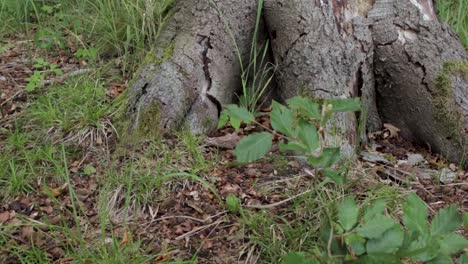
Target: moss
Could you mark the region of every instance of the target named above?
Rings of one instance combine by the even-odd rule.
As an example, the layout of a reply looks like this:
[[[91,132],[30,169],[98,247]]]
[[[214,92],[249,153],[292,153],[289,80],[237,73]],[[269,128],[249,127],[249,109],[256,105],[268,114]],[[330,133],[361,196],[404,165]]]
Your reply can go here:
[[[455,75],[460,74],[465,81],[468,81],[468,62],[460,62],[451,62],[445,63],[441,72],[436,80],[436,90],[433,96],[434,107],[440,111],[435,114],[435,118],[439,121],[444,123],[448,133],[452,136],[458,138],[463,127],[463,115],[457,107],[454,101],[453,95],[451,78]]]
[[[269,160],[270,163],[273,167],[278,173],[279,175],[283,175],[288,173],[289,169],[289,162],[284,156],[280,155],[273,155]]]
[[[160,114],[160,107],[158,103],[153,103],[147,107],[141,112],[134,114],[138,115],[136,127],[136,135],[140,138],[144,138],[153,139],[161,137],[162,132],[159,126]]]

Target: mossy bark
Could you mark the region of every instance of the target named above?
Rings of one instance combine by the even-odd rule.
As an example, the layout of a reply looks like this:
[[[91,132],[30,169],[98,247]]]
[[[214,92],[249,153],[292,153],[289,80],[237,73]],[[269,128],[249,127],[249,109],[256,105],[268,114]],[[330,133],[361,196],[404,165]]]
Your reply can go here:
[[[400,128],[404,136],[426,146],[430,146],[433,151],[440,153],[454,161],[459,162],[466,158],[468,147],[468,128],[466,120],[468,112],[468,84],[466,78],[461,76],[452,65],[466,64],[468,58],[465,50],[452,30],[438,22],[428,0],[409,1],[405,0],[378,0],[368,15],[373,24],[372,32],[375,46],[375,73],[377,82],[378,104],[380,113],[383,120]]]
[[[145,67],[130,90],[130,99],[128,112],[132,121],[131,131],[138,129],[139,116],[145,108],[157,106],[161,113],[159,120],[155,119],[154,126],[158,126],[161,131],[177,128],[187,122],[194,133],[208,133],[216,127],[221,105],[233,102],[235,98],[235,92],[239,90],[241,70],[239,56],[244,61],[248,61],[248,56],[255,26],[257,7],[257,1],[247,0],[236,0],[234,5],[218,0],[186,0],[176,1],[173,17],[164,30],[160,42],[155,44],[158,47],[167,47],[162,50],[171,50],[170,54],[160,51],[156,54],[155,63],[151,63]]]
[[[432,0],[266,0],[262,18],[272,46],[272,58],[278,69],[275,79],[279,97],[283,100],[296,95],[305,95],[318,98],[343,97],[361,97],[364,110],[360,113],[361,123],[369,131],[380,129],[382,122],[390,123],[400,128],[404,136],[423,144],[455,161],[461,161],[467,153],[467,138],[468,88],[466,74],[467,55],[454,32],[438,22]],[[143,130],[139,124],[141,113],[153,113],[144,109],[158,109],[158,114],[143,114],[146,125],[151,126],[152,119],[157,132],[179,127],[186,122],[195,133],[209,133],[216,126],[221,106],[236,101],[235,93],[241,89],[241,67],[239,57],[244,63],[248,62],[257,13],[257,0],[185,0],[176,2],[173,18],[164,31],[160,43],[155,43],[156,47],[162,47],[155,57],[155,61],[144,68],[130,90],[129,111],[132,122],[131,130]],[[338,145],[349,154],[353,152],[357,139],[357,123],[355,114],[343,114],[337,116],[327,129],[335,132],[328,136],[330,145]],[[268,37],[264,34],[260,34],[261,42]]]

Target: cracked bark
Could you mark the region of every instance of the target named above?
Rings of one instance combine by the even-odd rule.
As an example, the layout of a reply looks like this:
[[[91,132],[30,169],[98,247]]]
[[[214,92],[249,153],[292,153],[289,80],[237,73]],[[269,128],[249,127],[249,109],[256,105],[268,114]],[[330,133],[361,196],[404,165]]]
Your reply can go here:
[[[368,127],[372,130],[380,128],[380,122],[375,104],[374,81],[372,65],[373,48],[371,34],[358,11],[352,16],[345,17],[345,12],[351,11],[351,8],[361,8],[367,1],[318,1],[296,0],[266,0],[265,5],[265,15],[270,36],[276,36],[271,39],[273,51],[279,69],[276,78],[281,98],[286,99],[297,95],[310,96],[316,98],[346,98],[362,96],[368,117]],[[329,145],[340,146],[345,153],[351,156],[356,142],[357,123],[355,113],[338,114],[329,124],[327,139]]]
[[[271,44],[272,59],[278,68],[275,77],[276,85],[270,85],[281,101],[297,95],[319,98],[342,97],[361,97],[364,109],[362,114],[368,131],[374,131],[381,128],[382,121],[393,124],[402,130],[403,135],[431,148],[455,161],[459,161],[467,154],[468,114],[468,84],[467,55],[456,36],[451,30],[437,21],[431,0],[265,0],[263,19]],[[238,50],[244,63],[248,62],[256,18],[257,0],[185,0],[176,2],[173,18],[163,32],[160,43],[155,43],[157,50],[154,63],[150,63],[144,68],[129,91],[130,99],[128,111],[132,121],[131,130],[137,129],[140,123],[147,123],[157,131],[174,129],[186,122],[194,133],[208,133],[216,126],[221,105],[235,102],[235,93],[241,89],[241,70],[237,54]],[[340,146],[346,155],[352,155],[357,139],[357,116],[349,113],[339,115],[329,124],[328,145]],[[444,65],[448,63],[460,63],[464,65],[462,70],[448,71]],[[448,76],[443,80],[449,87],[440,88],[440,77],[443,72]],[[261,30],[260,42],[265,41],[267,34]],[[234,36],[237,43],[237,51],[230,34]],[[155,106],[159,111],[147,111]],[[365,141],[365,129],[360,136]],[[173,52],[168,54],[168,46]],[[225,22],[229,23],[228,31]]]
[[[149,63],[142,71],[128,93],[130,98],[128,113],[132,122],[130,132],[137,130],[141,122],[140,117],[148,114],[145,109],[158,108],[159,115],[155,117],[153,112],[149,113],[154,116],[154,124],[148,124],[155,126],[157,131],[165,131],[176,128],[186,122],[194,133],[208,133],[216,127],[221,104],[232,103],[235,98],[235,92],[240,88],[240,68],[237,52],[241,53],[242,60],[247,61],[256,18],[257,5],[256,1],[248,0],[236,0],[236,5],[227,5],[221,0],[208,1],[187,0],[176,2],[175,13],[163,33],[160,43],[154,44],[160,49],[155,56],[155,63]],[[237,42],[238,52],[233,41],[227,31],[225,21],[229,22],[229,28]],[[165,58],[165,51],[172,45],[173,53],[169,58]]]
[[[456,72],[450,73],[452,80],[448,87],[440,87],[437,81],[441,74],[446,63],[466,62],[468,58],[464,49],[453,32],[447,27],[442,25],[438,22],[430,0],[378,0],[368,15],[374,26],[372,32],[375,45],[375,71],[377,86],[379,111],[384,122],[391,123],[401,129],[404,136],[421,144],[429,146],[436,152],[440,153],[459,163],[468,153],[468,101],[468,77],[466,72]]]

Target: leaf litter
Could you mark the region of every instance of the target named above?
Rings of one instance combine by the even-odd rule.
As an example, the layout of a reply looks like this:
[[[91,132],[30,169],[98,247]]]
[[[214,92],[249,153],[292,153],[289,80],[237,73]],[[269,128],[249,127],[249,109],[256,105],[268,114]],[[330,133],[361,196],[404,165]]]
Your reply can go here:
[[[116,237],[120,247],[129,247],[133,240],[142,241],[141,249],[146,253],[156,255],[154,262],[161,262],[173,259],[190,259],[196,254],[199,263],[234,263],[258,258],[258,249],[251,247],[238,216],[228,213],[222,202],[205,186],[194,181],[175,182],[159,201],[142,205],[130,205],[124,209],[124,188],[114,190],[107,206],[109,220],[114,227],[103,230],[100,225],[98,201],[103,182],[102,176],[106,169],[105,164],[99,164],[101,156],[110,154],[97,147],[83,155],[84,159],[67,161],[71,178],[69,183],[41,186],[41,191],[9,199],[0,204],[0,229],[7,239],[6,245],[19,245],[24,248],[36,247],[46,252],[48,257],[56,263],[68,263],[74,260],[69,254],[68,239],[63,227],[78,235],[83,229],[82,239],[90,244],[111,243]],[[367,189],[376,182],[414,191],[430,206],[432,215],[440,209],[455,202],[461,210],[468,211],[468,173],[454,164],[445,162],[442,158],[399,137],[397,128],[387,123],[384,130],[370,134],[366,149],[360,160],[356,161],[350,177],[363,178],[354,188],[355,193],[365,195]],[[229,126],[205,138],[201,148],[205,159],[209,161],[216,157],[216,164],[201,176],[211,182],[223,200],[231,194],[239,198],[243,206],[252,210],[263,208],[273,214],[283,215],[295,197],[285,193],[303,194],[311,181],[318,181],[312,169],[294,158],[280,156],[278,149],[278,135],[274,139],[274,146],[265,159],[252,164],[237,164],[233,149],[243,136],[256,132],[262,132],[263,128],[255,126],[243,126],[238,132]],[[11,130],[11,120],[21,115],[30,98],[24,91],[26,80],[34,70],[25,50],[29,42],[13,39],[8,42],[7,47],[0,55],[0,129]],[[47,56],[50,63],[57,63],[65,73],[81,69],[82,63],[73,60],[69,52],[59,52]],[[127,81],[120,82],[110,81],[107,94],[114,99],[126,89]],[[15,263],[16,258],[7,247],[0,250],[0,262],[5,263]],[[173,165],[183,170],[191,167],[182,160],[176,160]],[[258,117],[258,122],[270,128],[268,116],[263,114]],[[128,157],[124,155],[115,160],[123,166]],[[459,230],[463,236],[468,237],[468,230]],[[39,57],[41,51],[33,50],[33,56]],[[0,130],[0,141],[5,140]]]

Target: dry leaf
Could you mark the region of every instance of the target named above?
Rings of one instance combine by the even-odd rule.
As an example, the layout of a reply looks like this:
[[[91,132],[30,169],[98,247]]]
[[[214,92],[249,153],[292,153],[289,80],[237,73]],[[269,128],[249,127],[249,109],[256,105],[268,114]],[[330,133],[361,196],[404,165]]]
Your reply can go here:
[[[8,221],[9,219],[10,221],[10,214],[7,210],[6,212],[0,213],[0,224],[2,224]]]
[[[400,131],[400,129],[390,124],[386,123],[385,122],[384,127],[385,129],[389,131],[390,135],[388,136],[391,138],[397,137]]]
[[[59,196],[67,189],[68,185],[69,184],[65,183],[63,185],[57,188],[55,188],[51,189],[51,192],[54,197],[58,197]]]
[[[123,237],[120,243],[120,246],[124,246],[128,244],[129,243],[131,239],[131,235],[129,231],[127,230],[126,230],[123,235]]]

